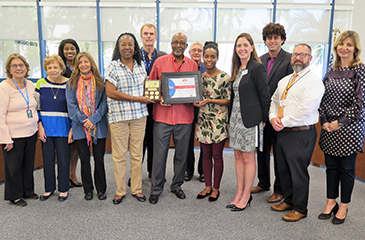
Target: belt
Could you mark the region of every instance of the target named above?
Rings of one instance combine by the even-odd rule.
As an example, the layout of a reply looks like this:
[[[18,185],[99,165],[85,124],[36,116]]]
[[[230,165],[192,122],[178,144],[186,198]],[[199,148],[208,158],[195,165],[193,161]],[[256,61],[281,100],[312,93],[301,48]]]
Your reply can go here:
[[[287,127],[282,130],[283,131],[299,131],[312,129],[316,126],[312,125],[309,125],[311,126],[307,126],[291,127],[292,128]]]

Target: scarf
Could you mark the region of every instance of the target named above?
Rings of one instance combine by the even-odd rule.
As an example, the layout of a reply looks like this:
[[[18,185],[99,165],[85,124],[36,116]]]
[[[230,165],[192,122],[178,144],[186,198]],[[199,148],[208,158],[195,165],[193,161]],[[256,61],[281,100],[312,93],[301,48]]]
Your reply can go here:
[[[81,112],[87,116],[87,118],[88,118],[94,114],[95,110],[95,77],[94,77],[92,72],[91,72],[86,75],[80,73],[80,75],[76,91],[76,96],[78,103],[79,108]],[[97,143],[97,128],[91,129],[86,129],[83,125],[83,129],[85,132],[88,146],[89,146],[91,141],[92,142]],[[92,132],[94,136],[94,140],[92,140]],[[85,82],[88,81],[88,83]]]

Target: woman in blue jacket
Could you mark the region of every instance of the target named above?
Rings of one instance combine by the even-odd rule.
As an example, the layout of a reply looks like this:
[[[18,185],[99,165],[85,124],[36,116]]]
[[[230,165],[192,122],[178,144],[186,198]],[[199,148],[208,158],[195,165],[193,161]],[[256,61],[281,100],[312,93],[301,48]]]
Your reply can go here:
[[[106,179],[104,163],[104,156],[106,139],[109,135],[108,130],[106,112],[107,114],[107,97],[105,93],[105,89],[102,78],[96,65],[91,55],[85,52],[80,52],[76,58],[75,69],[67,85],[66,94],[69,116],[72,121],[72,125],[73,137],[77,145],[79,154],[81,161],[81,174],[85,196],[85,200],[92,200],[94,187],[92,181],[90,161],[90,145],[92,145],[95,165],[94,176],[94,180],[98,198],[102,200],[106,199]]]

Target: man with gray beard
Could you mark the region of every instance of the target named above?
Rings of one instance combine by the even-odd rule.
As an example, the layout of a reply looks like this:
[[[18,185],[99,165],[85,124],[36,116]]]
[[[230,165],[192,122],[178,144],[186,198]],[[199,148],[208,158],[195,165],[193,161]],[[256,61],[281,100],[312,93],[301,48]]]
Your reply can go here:
[[[306,44],[297,44],[293,50],[291,62],[294,72],[280,80],[277,88],[272,97],[269,114],[270,121],[274,129],[278,132],[276,149],[279,173],[285,200],[281,204],[272,205],[271,209],[275,211],[280,211],[293,210],[282,218],[286,221],[297,221],[307,216],[307,211],[309,188],[309,179],[308,168],[315,145],[317,133],[314,125],[318,122],[319,113],[318,108],[324,93],[324,86],[320,78],[310,70],[309,65],[312,59],[310,46]]]

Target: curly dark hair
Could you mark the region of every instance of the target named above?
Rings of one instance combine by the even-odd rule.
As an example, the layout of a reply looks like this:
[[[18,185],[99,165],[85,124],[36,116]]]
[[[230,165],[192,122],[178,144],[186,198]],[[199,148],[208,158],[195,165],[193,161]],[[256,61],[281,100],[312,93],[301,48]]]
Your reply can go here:
[[[59,44],[58,54],[62,59],[65,63],[66,61],[66,57],[64,55],[64,51],[63,51],[65,44],[69,43],[76,47],[76,53],[75,58],[76,56],[80,51],[80,49],[77,43],[74,39],[68,38],[70,39],[65,39],[61,41],[60,46]]]
[[[212,41],[207,41],[204,43],[203,52],[203,56],[204,54],[206,50],[206,49],[210,48],[214,49],[217,53],[217,57],[219,57],[219,55],[218,44],[216,42]]]
[[[136,60],[137,64],[140,65],[141,65],[142,57],[141,50],[139,46],[135,36],[131,33],[126,32],[124,33],[123,33],[117,38],[115,46],[112,57],[112,61],[115,60],[121,59],[121,55],[119,49],[119,44],[121,37],[128,35],[129,36],[134,40],[134,50],[133,59]]]
[[[286,38],[286,33],[284,28],[285,27],[278,23],[274,23],[272,22],[268,24],[263,28],[262,34],[263,36],[263,40],[266,41],[266,38],[271,35],[274,34],[280,36],[283,41],[282,46],[285,42]]]

